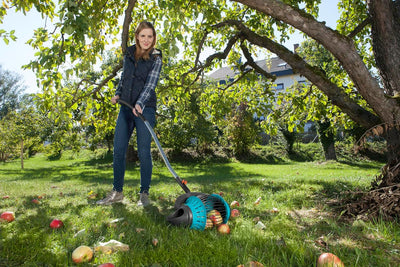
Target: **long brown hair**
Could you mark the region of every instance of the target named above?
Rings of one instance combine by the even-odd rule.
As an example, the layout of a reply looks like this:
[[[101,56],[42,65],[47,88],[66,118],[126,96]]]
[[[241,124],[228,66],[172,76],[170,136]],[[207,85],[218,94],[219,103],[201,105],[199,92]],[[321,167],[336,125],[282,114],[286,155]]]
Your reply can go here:
[[[149,53],[152,51],[155,45],[156,41],[156,32],[154,27],[152,23],[151,22],[143,21],[141,22],[140,22],[136,29],[135,34],[136,50],[134,55],[136,60],[143,58],[144,60],[148,60],[150,57]],[[138,39],[139,33],[144,29],[151,29],[153,33],[154,38],[152,43],[149,49],[145,50],[140,47],[140,44]]]

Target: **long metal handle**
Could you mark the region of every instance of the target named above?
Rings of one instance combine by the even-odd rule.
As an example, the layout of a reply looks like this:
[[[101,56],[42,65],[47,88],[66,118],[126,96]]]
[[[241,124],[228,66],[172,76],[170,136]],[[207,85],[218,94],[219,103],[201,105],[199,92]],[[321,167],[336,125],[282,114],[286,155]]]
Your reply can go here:
[[[182,188],[185,192],[185,193],[189,193],[190,191],[183,180],[179,177],[173,169],[169,162],[169,161],[161,146],[159,141],[153,129],[150,124],[141,113],[137,112],[135,112],[139,115],[137,116],[142,119],[153,138],[164,161],[167,167],[170,172],[174,177],[177,182]],[[135,108],[125,101],[120,99],[116,100],[121,104],[125,105],[133,110]]]

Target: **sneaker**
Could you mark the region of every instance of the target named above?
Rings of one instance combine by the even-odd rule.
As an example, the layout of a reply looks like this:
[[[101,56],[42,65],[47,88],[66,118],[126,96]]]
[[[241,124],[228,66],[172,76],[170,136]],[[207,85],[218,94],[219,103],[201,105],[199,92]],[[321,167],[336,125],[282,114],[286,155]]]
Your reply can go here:
[[[114,190],[112,190],[105,198],[96,202],[96,204],[101,205],[110,205],[114,203],[117,203],[122,202],[124,197],[122,192],[118,192]]]
[[[140,206],[144,207],[150,204],[149,197],[148,199],[149,194],[147,193],[140,193],[140,198],[137,205]]]

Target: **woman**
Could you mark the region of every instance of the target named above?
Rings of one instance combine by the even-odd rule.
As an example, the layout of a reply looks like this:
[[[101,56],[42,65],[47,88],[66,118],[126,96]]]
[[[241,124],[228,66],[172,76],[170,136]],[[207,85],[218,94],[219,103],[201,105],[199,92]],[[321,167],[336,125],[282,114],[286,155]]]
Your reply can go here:
[[[115,95],[111,100],[112,104],[116,104],[119,99],[124,100],[134,106],[133,110],[125,106],[121,106],[118,117],[115,130],[114,139],[113,169],[114,173],[113,189],[104,199],[97,201],[97,204],[104,205],[109,205],[123,200],[123,193],[124,177],[126,165],[126,153],[129,141],[135,127],[136,129],[138,154],[140,162],[140,198],[137,206],[145,206],[149,204],[148,198],[152,173],[151,142],[151,135],[144,123],[136,114],[141,113],[153,128],[155,126],[156,98],[155,88],[158,82],[162,65],[161,52],[154,48],[156,41],[156,33],[153,25],[149,22],[141,22],[138,26],[135,32],[135,45],[128,47],[124,57],[123,70]]]

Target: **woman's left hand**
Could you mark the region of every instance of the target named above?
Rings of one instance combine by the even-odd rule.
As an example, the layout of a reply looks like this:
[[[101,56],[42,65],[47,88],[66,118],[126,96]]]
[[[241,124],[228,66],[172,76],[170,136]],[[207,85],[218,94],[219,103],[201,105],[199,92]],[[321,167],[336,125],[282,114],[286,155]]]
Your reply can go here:
[[[133,110],[134,115],[137,116],[139,115],[137,113],[143,114],[141,113],[143,112],[141,107],[139,106],[141,105],[136,104],[134,109]]]

